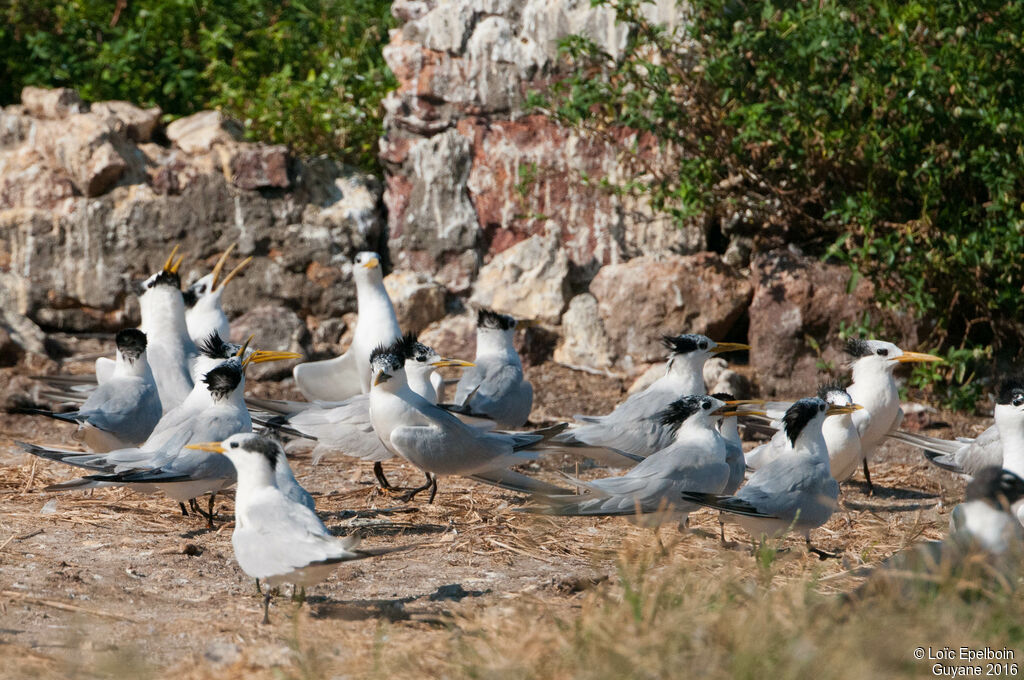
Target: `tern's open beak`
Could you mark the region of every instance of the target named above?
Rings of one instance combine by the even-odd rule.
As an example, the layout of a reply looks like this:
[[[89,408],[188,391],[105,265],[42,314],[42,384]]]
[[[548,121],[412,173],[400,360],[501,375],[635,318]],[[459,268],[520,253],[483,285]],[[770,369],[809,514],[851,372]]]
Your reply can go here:
[[[374,381],[374,386],[378,386],[391,379],[391,375],[382,371],[376,375]]]
[[[220,275],[232,250],[236,247],[236,243],[232,243],[219,258],[212,271],[211,290],[216,290]]]
[[[225,288],[230,281],[246,267],[249,263],[253,261],[253,257],[249,256],[237,265],[223,280],[220,285],[221,289]],[[213,288],[217,288],[215,284]]]
[[[722,342],[717,344],[711,351],[713,354],[717,354],[730,351],[738,351],[751,349],[749,345],[741,343]]]
[[[742,405],[763,405],[765,402],[765,400],[759,399],[750,399],[746,400],[730,400],[725,402],[726,404],[731,406]]]
[[[253,339],[255,334],[251,334],[247,339],[243,345],[239,349],[235,356],[240,357],[245,357],[247,348]]]
[[[303,354],[287,351],[273,351],[255,350],[249,358],[249,363],[259,363],[297,359],[303,358]]]
[[[196,450],[202,450],[217,453],[224,454],[225,452],[221,442],[208,442],[206,443],[188,444],[185,448]]]
[[[172,268],[174,261],[175,256],[180,248],[180,244],[176,244],[165,262],[162,268],[165,271],[172,273],[176,271],[176,268]],[[179,265],[180,267],[180,260]]]
[[[376,258],[372,258],[363,265],[362,266],[369,269],[375,268],[380,266],[380,261]]]
[[[895,358],[895,361],[901,363],[924,362],[941,362],[945,360],[935,355],[913,352],[904,352],[903,354]]]
[[[766,416],[766,413],[761,411],[741,411],[729,408],[728,406],[724,406],[712,412],[712,415],[720,416],[724,418],[743,415],[747,416],[754,415]]]
[[[858,404],[852,404],[848,406],[844,406],[830,405],[826,413],[826,416],[831,416],[845,414],[849,414],[864,408]]]
[[[454,359],[445,358],[430,364],[433,367],[439,368],[444,367],[458,367],[462,368],[475,367],[474,363],[466,361]]]

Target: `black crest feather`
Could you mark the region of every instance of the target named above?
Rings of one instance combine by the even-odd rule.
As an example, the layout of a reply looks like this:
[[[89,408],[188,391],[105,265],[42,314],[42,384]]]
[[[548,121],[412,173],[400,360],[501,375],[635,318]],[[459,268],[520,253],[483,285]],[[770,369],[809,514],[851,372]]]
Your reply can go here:
[[[218,331],[213,331],[209,336],[201,340],[198,346],[198,350],[204,355],[211,358],[220,359],[226,359],[238,352],[236,347],[224,341],[219,335]]]
[[[710,395],[710,396],[721,401],[725,401],[726,402],[735,400],[735,398],[732,394],[721,392],[717,393]]]
[[[666,335],[662,337],[662,344],[674,354],[685,354],[702,349],[707,349],[710,345],[709,339],[703,335],[695,334],[682,334],[675,336],[670,336]]]
[[[699,395],[690,395],[671,402],[667,408],[660,412],[655,416],[659,423],[669,428],[674,432],[691,416],[701,410],[706,401],[710,406],[710,400],[706,397]]]
[[[829,394],[837,392],[846,393],[846,387],[840,381],[836,380],[837,381],[830,381],[819,384],[817,391],[817,396],[821,399],[827,402]]]
[[[193,287],[189,287],[182,292],[184,303],[186,308],[190,309],[195,306],[198,301],[198,296],[196,292]]]
[[[1020,376],[1012,376],[1003,380],[1000,384],[997,399],[997,403],[1003,405],[1007,405],[1012,403],[1016,397],[1024,395],[1024,379]]]
[[[965,495],[967,500],[987,499],[1002,502],[1005,498],[1005,504],[1007,508],[1014,503],[1024,497],[1024,479],[1012,472],[996,466],[990,466],[978,471],[967,486]]]
[[[209,391],[215,398],[221,399],[225,397],[237,388],[242,378],[242,374],[239,367],[228,364],[221,364],[207,373],[203,378],[204,383],[206,384]]]
[[[371,352],[370,359],[370,364],[373,366],[383,368],[387,370],[398,370],[404,366],[406,353],[405,339],[400,339],[388,345],[383,344],[378,346]]]
[[[120,330],[115,337],[116,345],[119,351],[127,358],[132,359],[136,358],[146,351],[147,345],[147,340],[145,335],[142,331],[132,328]]]
[[[267,460],[272,470],[276,469],[278,461],[278,455],[279,445],[271,439],[257,435],[253,435],[242,442],[241,446],[248,450],[261,455]]]
[[[783,418],[784,427],[787,437],[794,446],[797,438],[811,420],[825,408],[825,401],[815,398],[804,398],[796,402],[788,408]]]
[[[858,358],[871,355],[872,351],[870,347],[864,339],[851,337],[847,339],[843,350],[850,356],[854,358]]]
[[[516,323],[515,319],[510,316],[498,313],[488,309],[479,309],[477,317],[477,324],[478,328],[486,328],[502,330],[509,330],[515,327]]]
[[[165,270],[161,270],[155,277],[154,276],[147,287],[151,289],[160,285],[164,285],[172,287],[179,290],[181,286],[179,274]]]

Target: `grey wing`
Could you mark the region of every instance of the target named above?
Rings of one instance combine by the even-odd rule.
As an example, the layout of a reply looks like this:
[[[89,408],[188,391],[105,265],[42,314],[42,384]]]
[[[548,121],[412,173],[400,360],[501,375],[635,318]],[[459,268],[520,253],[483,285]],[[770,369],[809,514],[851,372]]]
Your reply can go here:
[[[790,460],[781,459],[772,462],[755,472],[745,486],[738,491],[736,497],[754,506],[762,513],[788,519],[795,517],[798,511],[805,515],[816,511],[821,504],[829,504],[837,498],[839,490],[838,483],[828,475],[815,476],[802,466],[792,464]]]
[[[975,475],[983,468],[991,466],[1003,467],[1003,448],[998,428],[994,424],[979,435],[974,442],[958,451],[955,457],[961,468],[968,474]]]
[[[674,398],[661,389],[650,388],[629,398],[608,415],[598,418],[588,418],[585,423],[559,437],[568,441],[576,441],[595,446],[605,446],[642,456],[648,456],[668,445],[672,440],[672,433],[657,421],[656,417]]]
[[[456,419],[452,418],[457,427],[448,422],[417,426],[399,426],[392,431],[389,440],[394,450],[411,462],[425,470],[436,474],[471,475],[481,471],[508,466],[528,460],[533,456],[518,456],[514,453],[512,437],[495,433],[482,433],[464,425]]]
[[[367,395],[358,395],[339,405],[313,404],[308,408],[289,417],[288,421],[290,425],[300,432],[317,438],[318,442],[313,454],[318,459],[325,454],[336,451],[348,456],[370,461],[387,460],[392,454],[384,447],[372,426],[369,414],[369,401]]]
[[[94,427],[112,433],[122,435],[127,439],[141,443],[150,435],[161,414],[160,402],[154,386],[140,379],[112,380],[98,386],[83,405],[80,414],[87,417],[87,422]]]
[[[344,355],[328,360],[302,363],[294,367],[293,374],[297,387],[308,400],[340,401],[361,393],[362,385],[358,362],[354,352],[350,349]]]
[[[456,386],[456,391],[454,399],[455,404],[466,405],[467,400],[480,385],[484,378],[485,374],[482,366],[478,365],[471,367],[465,369]]]
[[[513,364],[496,362],[484,366],[485,371],[474,393],[467,392],[468,404],[474,413],[479,413],[493,418],[503,425],[517,427],[526,423],[532,407],[533,392],[532,387],[528,382],[524,383],[522,368]],[[457,393],[456,402],[463,403]]]

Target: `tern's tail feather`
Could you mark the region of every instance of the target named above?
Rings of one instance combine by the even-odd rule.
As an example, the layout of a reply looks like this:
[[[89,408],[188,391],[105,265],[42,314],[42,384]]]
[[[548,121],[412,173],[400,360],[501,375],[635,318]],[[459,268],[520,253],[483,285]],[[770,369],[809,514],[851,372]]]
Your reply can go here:
[[[112,470],[114,466],[105,461],[102,454],[97,454],[78,451],[72,451],[48,448],[16,440],[15,444],[28,453],[46,459],[96,471],[105,471]]]
[[[361,538],[357,535],[351,535],[340,539],[341,546],[345,553],[337,559],[328,560],[334,562],[350,561],[379,556],[392,553],[407,551],[419,547],[422,543],[414,543],[397,546],[393,546],[373,548],[360,548]]]
[[[277,435],[284,434],[294,438],[299,438],[314,441],[318,441],[317,437],[302,432],[290,426],[286,417],[280,415],[265,419],[258,416],[252,416],[253,423],[262,426],[265,430],[262,434],[272,434]]]
[[[471,478],[477,481],[511,491],[527,494],[556,495],[569,494],[573,492],[552,484],[509,470],[500,469],[485,471],[472,475]]]
[[[683,500],[734,514],[762,518],[779,518],[762,512],[748,502],[735,496],[725,496],[707,493],[689,492],[682,492],[681,496]]]
[[[952,456],[927,449],[922,452],[930,462],[940,468],[956,473],[965,474],[965,470],[958,464]]]
[[[253,410],[260,411],[276,415],[286,416],[294,414],[310,406],[309,402],[290,401],[284,400],[267,399],[250,396],[246,396],[245,400],[248,407]]]
[[[13,413],[35,415],[40,415],[65,422],[72,423],[78,423],[77,417],[79,412],[75,411],[62,413],[55,412],[43,409],[27,408],[19,408],[10,410]]]
[[[953,455],[965,446],[965,442],[945,440],[915,433],[899,430],[887,434],[890,438],[930,451],[937,452],[938,454]]]
[[[75,479],[47,486],[42,490],[48,491],[82,490],[86,489],[118,486],[110,482],[93,479],[89,477],[82,477]]]

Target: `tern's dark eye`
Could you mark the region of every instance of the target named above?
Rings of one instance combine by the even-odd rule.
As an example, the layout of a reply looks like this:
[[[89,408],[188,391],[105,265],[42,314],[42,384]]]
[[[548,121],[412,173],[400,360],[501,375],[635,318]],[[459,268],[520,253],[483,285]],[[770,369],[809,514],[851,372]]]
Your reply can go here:
[[[233,442],[229,444],[230,448],[238,448],[239,445],[238,442]]]
[[[1014,407],[1018,407],[1024,404],[1024,395],[1018,394],[1014,396],[1012,403]]]
[[[824,404],[820,404],[819,407],[819,411],[824,412],[826,409],[826,405]]]
[[[710,410],[711,406],[711,402],[703,402],[701,407],[705,410]]]
[[[699,349],[704,350],[708,348],[708,343],[705,341],[703,341],[699,343]]]
[[[886,349],[878,349],[876,352],[877,355],[882,356],[884,357],[888,355],[888,350]]]

